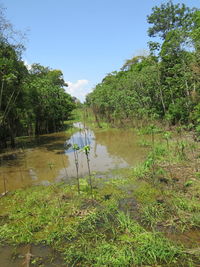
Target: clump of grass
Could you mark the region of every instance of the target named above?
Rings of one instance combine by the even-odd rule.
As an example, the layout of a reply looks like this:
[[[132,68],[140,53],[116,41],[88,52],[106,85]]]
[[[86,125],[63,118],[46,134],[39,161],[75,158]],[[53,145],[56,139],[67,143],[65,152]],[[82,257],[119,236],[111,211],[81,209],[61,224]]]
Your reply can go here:
[[[132,173],[133,177],[140,179],[144,179],[149,172],[149,169],[147,165],[145,164],[140,164],[134,168]]]
[[[145,147],[150,147],[151,145],[151,143],[147,140],[143,139],[138,142],[140,146]]]
[[[111,209],[108,209],[103,211],[101,210],[89,217],[81,223],[79,230],[80,237],[76,241],[76,245],[74,244],[67,247],[65,252],[65,259],[68,265],[72,266],[77,264],[97,266],[129,266],[134,265],[138,266],[144,264],[155,264],[161,262],[176,262],[178,256],[182,255],[181,249],[174,246],[161,235],[145,231],[139,224],[132,220],[129,216]],[[83,238],[82,234],[83,232],[87,234],[87,238]]]
[[[150,203],[155,202],[155,201],[159,195],[160,197],[161,192],[157,188],[150,184],[144,181],[142,181],[138,186],[133,193],[133,197],[134,195],[138,201],[142,204]]]
[[[158,223],[163,221],[165,217],[165,210],[163,206],[164,205],[159,204],[156,202],[147,205],[142,208],[140,212],[141,212],[141,221],[146,225],[153,227],[157,226]]]
[[[142,127],[139,129],[137,131],[139,135],[150,134],[151,136],[153,131],[154,133],[155,134],[162,133],[163,131],[161,128],[153,124],[152,124]]]

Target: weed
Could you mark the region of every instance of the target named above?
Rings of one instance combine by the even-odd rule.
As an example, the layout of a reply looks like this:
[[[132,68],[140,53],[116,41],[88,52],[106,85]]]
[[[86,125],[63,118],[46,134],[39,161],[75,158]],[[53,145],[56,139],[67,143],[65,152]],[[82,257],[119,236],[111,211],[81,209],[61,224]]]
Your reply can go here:
[[[165,211],[163,206],[161,204],[155,203],[151,203],[145,206],[141,209],[141,219],[143,223],[151,227],[155,227],[159,222],[163,221],[165,215]]]
[[[193,181],[191,180],[189,180],[183,184],[185,185],[183,186],[187,187],[191,186],[193,183]]]

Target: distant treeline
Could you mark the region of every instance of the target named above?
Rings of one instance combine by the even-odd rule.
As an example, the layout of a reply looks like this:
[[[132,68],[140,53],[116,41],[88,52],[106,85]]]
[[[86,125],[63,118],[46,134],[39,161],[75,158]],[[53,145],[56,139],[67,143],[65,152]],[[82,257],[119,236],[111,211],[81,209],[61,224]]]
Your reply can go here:
[[[65,92],[64,87],[68,85],[64,81],[62,72],[59,70],[53,70],[47,67],[42,66],[39,64],[34,64],[28,68],[24,63],[21,58],[23,50],[23,45],[12,40],[16,33],[11,25],[5,20],[2,9],[0,11],[0,148],[6,147],[8,140],[13,148],[15,145],[15,137],[23,135],[37,135],[59,130],[63,127],[64,121],[68,119],[72,110],[75,107],[74,102],[71,96]]]
[[[187,124],[193,127],[200,131],[200,27],[200,11],[194,8],[192,9],[187,7],[183,4],[174,4],[171,0],[165,4],[153,8],[151,13],[147,18],[148,23],[151,24],[148,30],[149,37],[156,37],[157,42],[150,41],[148,44],[149,48],[149,55],[144,55],[136,56],[126,62],[120,71],[116,71],[109,74],[95,87],[94,91],[87,96],[86,102],[93,110],[96,117],[106,119],[109,123],[122,122],[135,118],[140,119],[144,118],[165,119],[171,124]]]

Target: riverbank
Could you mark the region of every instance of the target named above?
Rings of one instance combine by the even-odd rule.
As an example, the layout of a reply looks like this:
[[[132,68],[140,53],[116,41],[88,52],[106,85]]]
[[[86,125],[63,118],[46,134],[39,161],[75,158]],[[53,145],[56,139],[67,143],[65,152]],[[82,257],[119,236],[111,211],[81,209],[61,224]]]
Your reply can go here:
[[[140,146],[149,146],[149,154],[145,161],[135,168],[119,170],[99,178],[92,177],[93,196],[91,195],[90,184],[87,177],[80,179],[80,196],[77,192],[77,184],[68,185],[64,183],[54,184],[47,186],[36,186],[15,191],[1,198],[0,203],[0,239],[2,245],[42,244],[51,247],[62,255],[64,266],[156,266],[198,266],[200,262],[200,250],[199,246],[200,236],[199,232],[200,226],[200,212],[199,199],[200,195],[199,152],[199,146],[190,139],[177,137],[172,139],[165,133],[160,141],[152,139],[148,142],[140,142]],[[47,266],[46,260],[31,254],[30,259],[31,266]]]

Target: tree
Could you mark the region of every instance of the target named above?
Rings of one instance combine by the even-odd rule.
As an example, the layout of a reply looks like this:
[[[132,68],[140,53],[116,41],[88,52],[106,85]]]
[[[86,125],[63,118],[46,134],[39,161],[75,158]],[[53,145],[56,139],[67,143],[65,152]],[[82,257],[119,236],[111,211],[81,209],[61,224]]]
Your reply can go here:
[[[150,24],[152,24],[148,31],[149,37],[159,37],[161,41],[161,45],[151,42],[150,45],[151,53],[155,49],[159,50],[158,56],[160,61],[160,83],[162,86],[163,103],[165,103],[165,113],[169,119],[171,117],[171,122],[175,123],[179,121],[186,122],[192,109],[191,98],[191,93],[193,90],[194,81],[192,76],[190,66],[192,54],[189,52],[191,44],[191,33],[193,26],[193,16],[196,9],[191,9],[182,4],[174,4],[170,1],[158,7],[157,6],[152,9],[152,14],[147,17]],[[180,112],[180,97],[185,104],[187,112]],[[169,116],[172,111],[175,116]]]
[[[35,134],[39,134],[46,133],[59,130],[63,125],[65,120],[69,118],[70,113],[75,106],[72,97],[64,91],[64,86],[68,85],[64,81],[62,72],[59,70],[52,70],[39,64],[33,64],[30,73],[30,77],[29,84],[27,85],[30,92],[30,101],[33,108],[33,116],[35,128]]]
[[[165,40],[168,34],[169,33],[175,30],[178,30],[186,32],[190,31],[190,30],[192,26],[192,15],[195,9],[191,9],[187,7],[183,4],[175,4],[174,5],[172,1],[170,1],[165,4],[164,3],[159,7],[157,6],[153,7],[152,12],[153,13],[146,17],[149,24],[153,24],[153,26],[148,29],[148,34],[150,37],[154,37],[158,36],[159,37],[163,40]]]
[[[147,18],[151,26],[148,31],[149,37],[157,37],[156,42],[152,41],[149,42],[150,54],[147,56],[140,56],[134,57],[126,61],[120,71],[116,71],[109,74],[105,77],[101,83],[97,85],[92,93],[87,96],[87,103],[92,107],[96,118],[103,118],[112,123],[120,121],[121,125],[125,121],[135,118],[153,117],[167,119],[171,124],[182,123],[189,123],[196,106],[199,102],[200,84],[200,18],[200,14],[198,10],[189,8],[182,4],[174,4],[170,1],[153,8],[151,13]],[[194,118],[198,117],[194,114]]]
[[[12,46],[6,43],[0,42],[0,79],[1,83],[0,96],[0,118],[1,140],[1,147],[6,141],[7,135],[10,136],[11,144],[13,147],[15,144],[15,138],[18,126],[19,126],[20,110],[21,100],[23,92],[23,83],[24,79],[28,72],[23,62],[19,59],[18,55],[15,50]]]

